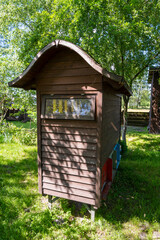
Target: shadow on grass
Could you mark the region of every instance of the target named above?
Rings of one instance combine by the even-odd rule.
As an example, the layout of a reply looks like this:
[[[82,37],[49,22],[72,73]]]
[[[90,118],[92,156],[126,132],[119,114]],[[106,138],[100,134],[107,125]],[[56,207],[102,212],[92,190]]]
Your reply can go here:
[[[155,139],[149,137],[141,136],[140,140],[144,142],[143,144],[137,144],[133,151],[129,147],[127,154],[122,158],[120,166],[109,194],[107,200],[97,212],[98,217],[102,217],[112,224],[119,226],[128,221],[132,219],[138,219],[143,222],[143,221],[147,221],[151,223],[157,222],[160,223],[160,205],[158,204],[160,199],[160,152],[158,152],[158,141],[160,144],[160,136]]]

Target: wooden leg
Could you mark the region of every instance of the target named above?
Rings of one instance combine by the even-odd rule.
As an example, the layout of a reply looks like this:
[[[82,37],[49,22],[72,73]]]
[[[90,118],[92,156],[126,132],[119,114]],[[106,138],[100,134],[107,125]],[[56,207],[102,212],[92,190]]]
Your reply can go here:
[[[91,215],[91,221],[93,221],[94,223],[95,219],[95,213],[96,209],[95,208],[91,206],[91,210],[87,204],[84,204],[84,205],[88,211]]]
[[[48,195],[48,207],[51,211],[52,207],[52,196]]]
[[[91,209],[91,213],[90,211],[91,215],[91,221],[93,221],[94,223],[95,219],[95,211],[96,211],[92,206]]]
[[[52,207],[52,203],[56,201],[58,198],[59,200],[59,197],[55,197],[53,200],[52,196],[48,195],[48,207],[51,211]]]

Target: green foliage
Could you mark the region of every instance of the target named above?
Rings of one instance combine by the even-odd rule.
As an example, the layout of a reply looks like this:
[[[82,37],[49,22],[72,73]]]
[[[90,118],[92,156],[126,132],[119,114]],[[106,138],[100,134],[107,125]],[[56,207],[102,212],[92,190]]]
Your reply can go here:
[[[129,0],[96,0],[90,1],[78,0],[57,0],[53,1],[49,0],[0,0],[0,11],[1,15],[0,22],[0,60],[2,60],[2,67],[0,79],[1,92],[0,101],[6,104],[6,100],[10,107],[14,102],[14,107],[18,107],[21,109],[32,110],[29,112],[36,112],[33,105],[34,101],[30,101],[34,93],[15,90],[12,91],[8,89],[7,82],[19,75],[28,65],[36,54],[45,46],[56,39],[61,39],[68,40],[82,47],[99,63],[108,70],[124,77],[131,87],[137,77],[141,77],[148,66],[159,63],[160,27],[160,6],[159,1]],[[146,93],[144,91],[143,106],[148,104]],[[0,106],[2,113],[7,107]]]
[[[151,89],[150,85],[148,83],[148,76],[144,76],[144,78],[135,80],[134,84],[133,82],[132,88],[133,96],[130,97],[129,106],[129,108],[135,109],[141,108],[145,109],[150,107],[150,104]]]
[[[125,141],[124,140],[120,140],[121,151],[121,155],[124,155],[127,151],[127,145]]]
[[[7,82],[12,79],[25,69],[37,53],[45,46],[56,39],[61,39],[68,40],[82,47],[99,63],[108,70],[120,75],[128,82],[131,87],[137,77],[141,78],[148,66],[159,63],[160,27],[160,6],[159,1],[129,0],[96,0],[90,1],[78,0],[57,0],[53,1],[49,0],[4,0],[0,0],[0,11],[1,15],[0,22],[1,50],[0,57],[3,63],[2,80],[4,82],[1,93],[6,88],[8,93]],[[2,98],[3,102],[6,98],[10,104],[17,102],[19,107],[27,110],[32,108],[32,101],[27,101],[33,93],[14,90],[11,95],[5,94]],[[144,93],[143,103],[146,107],[146,93]],[[4,40],[9,45],[4,46]],[[5,52],[8,48],[9,53]],[[30,111],[35,113],[35,110]]]
[[[36,145],[37,139],[37,132],[36,128],[34,128],[28,129],[21,126],[22,127],[18,127],[14,124],[9,122],[4,121],[1,123],[0,134],[0,142],[3,143],[19,143],[29,145]]]
[[[152,60],[156,59],[155,56],[159,51],[159,18],[160,6],[158,1],[150,1],[145,4],[143,0],[136,1],[134,0],[129,1],[115,0],[117,1],[102,0],[86,1],[82,0],[78,1],[72,0],[69,1],[65,0],[47,1],[43,0],[37,1],[16,1],[6,0],[1,2],[0,9],[3,14],[0,23],[0,32],[4,38],[9,39],[11,45],[18,54],[18,59],[23,63],[25,68],[29,64],[37,52],[49,43],[57,38],[68,40],[79,45],[96,59],[100,63],[109,70],[121,75],[132,85],[132,79],[138,74],[140,74],[145,65],[151,63]]]
[[[21,73],[23,68],[21,67],[23,66],[22,62],[18,58],[16,50],[11,47],[13,47],[10,43],[10,41],[5,41],[4,38],[0,38],[0,63],[1,61],[0,68],[0,121],[4,121],[3,120],[8,109],[13,109],[13,108],[22,110],[23,111],[28,111],[29,115],[34,119],[35,119],[36,106],[35,91],[26,91],[18,89],[12,89],[8,87],[8,81],[11,81],[14,77],[15,79],[16,75]]]
[[[160,234],[160,207],[158,203],[160,196],[160,181],[159,176],[160,160],[160,148],[159,144],[160,140],[160,135],[151,135],[145,132],[135,132],[135,130],[129,132],[127,135],[128,152],[122,157],[120,165],[107,199],[97,211],[95,223],[91,223],[88,215],[82,216],[85,212],[83,207],[81,213],[74,215],[75,209],[68,200],[60,199],[55,202],[51,211],[48,210],[47,203],[47,197],[38,194],[37,181],[38,183],[37,154],[36,147],[16,144],[0,144],[0,188],[1,192],[0,203],[0,239],[3,240],[9,239],[14,240],[38,239],[49,240],[54,239],[58,240],[65,239],[104,240],[102,239],[110,240],[141,239],[143,236],[146,239],[157,239]]]

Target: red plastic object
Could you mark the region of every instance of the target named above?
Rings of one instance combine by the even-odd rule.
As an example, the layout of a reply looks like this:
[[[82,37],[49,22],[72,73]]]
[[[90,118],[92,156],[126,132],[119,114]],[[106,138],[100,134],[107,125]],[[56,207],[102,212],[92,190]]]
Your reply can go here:
[[[108,181],[112,181],[112,172],[113,166],[113,162],[111,158],[108,158],[107,161],[107,179]]]
[[[101,185],[102,187],[107,180],[107,161],[106,161],[102,169],[101,183]]]
[[[102,169],[102,176],[101,181],[102,187],[104,183],[108,181],[112,181],[112,173],[113,163],[111,158],[108,158],[104,165]]]
[[[107,196],[112,183],[113,178],[112,180],[112,178],[113,162],[111,158],[108,158],[104,165],[102,169],[102,176],[101,180],[102,186],[101,184],[102,188],[102,200],[106,200],[106,198]]]

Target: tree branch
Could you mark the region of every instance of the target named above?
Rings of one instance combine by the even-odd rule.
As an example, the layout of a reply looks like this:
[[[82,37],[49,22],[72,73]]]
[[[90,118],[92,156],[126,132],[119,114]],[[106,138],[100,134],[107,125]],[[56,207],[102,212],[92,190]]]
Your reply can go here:
[[[160,52],[159,52],[156,54],[148,60],[147,64],[146,64],[141,68],[143,69],[139,69],[141,70],[137,73],[135,75],[131,80],[131,85],[134,80],[135,79],[139,76],[137,75],[139,75],[148,67],[152,60],[156,58],[159,54]]]

